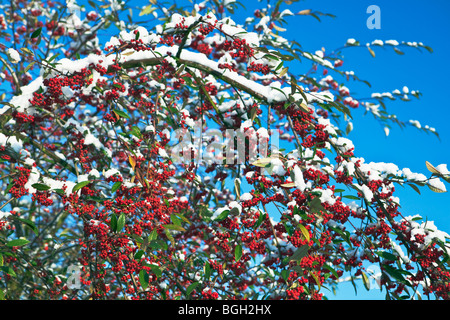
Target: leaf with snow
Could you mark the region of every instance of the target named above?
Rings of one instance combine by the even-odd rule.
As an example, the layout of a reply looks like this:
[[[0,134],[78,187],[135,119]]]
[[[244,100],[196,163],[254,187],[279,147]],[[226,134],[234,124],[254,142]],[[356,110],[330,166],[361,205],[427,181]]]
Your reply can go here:
[[[428,182],[428,187],[433,191],[439,193],[443,193],[447,192],[446,188],[444,184],[440,179],[436,178],[431,178]]]
[[[13,48],[9,48],[6,52],[8,58],[11,63],[15,64],[21,61],[21,57],[19,53],[14,49]]]

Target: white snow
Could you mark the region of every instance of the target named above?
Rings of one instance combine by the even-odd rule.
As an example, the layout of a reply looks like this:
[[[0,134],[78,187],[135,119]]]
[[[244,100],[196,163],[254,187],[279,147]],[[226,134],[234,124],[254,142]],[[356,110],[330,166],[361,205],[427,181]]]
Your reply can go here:
[[[93,169],[89,172],[89,174],[87,175],[92,176],[93,176],[97,178],[100,178],[100,173],[97,171],[99,170]]]
[[[215,220],[222,212],[226,210],[230,210],[231,209],[227,206],[220,208],[216,210],[211,218],[213,220]]]
[[[164,158],[168,158],[169,157],[166,151],[164,150],[166,149],[160,148],[158,150],[159,157],[160,156]]]
[[[429,185],[438,189],[445,192],[447,191],[445,185],[439,178],[433,177],[428,182]]]
[[[30,104],[29,100],[33,98],[33,93],[38,90],[41,85],[42,87],[43,81],[43,77],[39,76],[29,84],[20,88],[21,92],[21,95],[15,96],[10,100],[10,103],[15,106],[17,111],[23,113],[27,110],[29,114],[34,114],[34,108],[30,108]],[[10,108],[10,107],[6,105],[0,110],[0,114],[2,114]]]
[[[338,137],[340,138],[333,138],[331,139],[335,144],[341,152],[345,152],[353,148],[354,148],[353,142],[352,141],[348,139],[343,137]]]
[[[231,201],[228,205],[230,209],[231,210],[235,208],[237,209],[240,214],[242,211],[242,206],[236,201]]]
[[[89,181],[89,174],[85,174],[83,175],[79,175],[77,179],[77,181],[78,183],[86,181]]]
[[[278,158],[272,158],[270,164],[271,162],[271,168],[270,166],[271,171],[271,174],[274,174],[279,176],[283,176],[286,172],[286,171],[284,168],[283,162]]]
[[[438,230],[433,221],[428,221],[420,223],[412,219],[421,218],[420,215],[415,215],[413,216],[408,216],[401,220],[404,221],[408,221],[407,225],[408,229],[407,231],[411,231],[411,236],[410,240],[413,241],[415,240],[415,235],[419,234],[420,235],[424,235],[424,243],[419,245],[419,248],[424,248],[428,246],[435,238],[443,242],[450,238],[449,234],[445,232]]]
[[[19,53],[14,49],[13,48],[9,48],[7,51],[7,55],[10,61],[15,64],[21,61],[21,57]]]
[[[22,149],[23,145],[22,141],[18,139],[14,136],[7,136],[0,132],[0,146],[6,147],[6,146],[10,145],[10,146],[14,151],[19,153]]]
[[[421,125],[419,121],[417,120],[409,120],[409,124],[410,123],[414,126],[419,129],[421,129]]]
[[[367,185],[355,185],[361,192],[366,200],[370,202],[372,202],[373,198],[373,193]]]
[[[107,179],[112,176],[116,174],[119,174],[117,175],[121,176],[121,173],[116,169],[112,168],[103,173],[103,176]]]
[[[256,131],[259,137],[262,138],[269,138],[270,136],[267,129],[263,127],[260,128]]]
[[[332,135],[336,135],[335,125],[331,124],[330,119],[326,119],[322,117],[319,117],[318,120],[318,124],[326,126],[324,130],[325,131],[329,134]]]
[[[329,189],[315,189],[312,191],[317,191],[321,192],[321,196],[320,197],[321,203],[327,203],[330,205],[334,205],[336,201],[333,190]]]
[[[450,173],[450,172],[447,168],[447,164],[441,164],[435,167],[437,171],[438,171],[443,175],[449,175]]]
[[[296,187],[297,188],[301,191],[303,192],[305,190],[306,186],[303,176],[303,174],[299,166],[295,166],[293,170],[294,174],[294,183]]]
[[[3,219],[9,217],[11,214],[12,213],[0,211],[0,219]]]
[[[249,193],[245,193],[240,196],[240,201],[247,201],[252,199],[254,197]]]
[[[385,43],[390,45],[397,46],[399,45],[399,42],[395,40],[389,40],[385,41]]]
[[[372,45],[376,45],[383,46],[383,41],[381,40],[374,40],[372,43]]]
[[[425,175],[418,173],[414,173],[408,168],[404,168],[403,170],[402,168],[402,173],[405,178],[410,181],[419,181],[424,182],[428,179],[427,178]]]

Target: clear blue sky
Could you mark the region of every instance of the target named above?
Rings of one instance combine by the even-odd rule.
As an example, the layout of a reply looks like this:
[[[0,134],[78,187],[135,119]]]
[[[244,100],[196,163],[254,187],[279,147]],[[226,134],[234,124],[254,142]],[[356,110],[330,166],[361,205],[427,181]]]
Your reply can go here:
[[[371,83],[372,88],[354,82],[346,83],[352,92],[357,92],[357,97],[366,97],[375,92],[391,92],[395,89],[401,90],[405,85],[411,90],[418,90],[423,94],[419,100],[413,99],[409,102],[395,101],[387,103],[388,110],[402,120],[419,120],[421,124],[436,128],[442,140],[411,127],[402,130],[398,127],[392,126],[389,137],[385,136],[383,129],[370,115],[362,116],[362,112],[355,112],[354,130],[349,137],[354,143],[356,156],[364,157],[367,162],[392,162],[398,165],[400,169],[407,167],[413,171],[428,174],[424,161],[428,161],[433,164],[450,163],[450,105],[446,80],[450,72],[448,61],[450,56],[450,1],[442,0],[421,1],[417,0],[342,0],[305,0],[286,7],[295,12],[305,9],[335,14],[336,18],[323,17],[321,22],[309,16],[288,17],[288,31],[283,34],[286,38],[295,40],[301,44],[304,50],[315,52],[323,47],[327,50],[332,50],[345,44],[348,38],[354,38],[364,44],[377,39],[381,40],[416,41],[432,47],[433,53],[424,50],[420,52],[413,48],[404,48],[405,55],[399,55],[389,48],[375,48],[376,58],[372,57],[366,48],[355,48],[344,50],[345,62],[342,69],[355,72],[357,76]],[[438,194],[426,188],[421,188],[421,196],[408,187],[398,187],[395,195],[399,197],[403,215],[419,214],[435,222],[439,229],[450,233],[450,193]],[[337,299],[384,299],[384,294],[380,295],[379,290],[366,291],[360,281],[358,287],[358,295],[355,295],[352,285],[344,285],[339,289]],[[369,5],[378,5],[381,10],[381,29],[368,29],[365,22],[369,16],[366,12]],[[247,10],[240,8],[233,18],[240,23],[259,5],[257,0],[241,0]],[[131,2],[143,6],[149,2]],[[330,292],[327,296],[331,299],[335,297]]]

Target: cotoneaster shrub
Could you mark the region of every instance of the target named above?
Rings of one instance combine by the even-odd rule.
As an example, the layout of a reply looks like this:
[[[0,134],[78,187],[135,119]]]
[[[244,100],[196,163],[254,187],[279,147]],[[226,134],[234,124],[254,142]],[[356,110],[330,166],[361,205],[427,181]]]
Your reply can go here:
[[[183,7],[153,1],[136,11],[143,17],[150,17],[152,28],[121,19],[129,4],[119,1],[78,3],[70,0],[64,6],[55,1],[18,1],[2,4],[0,17],[3,105],[0,111],[1,196],[0,231],[0,298],[13,299],[322,299],[343,280],[361,278],[368,288],[371,282],[367,264],[377,265],[383,273],[377,280],[389,299],[449,298],[448,235],[419,216],[410,216],[399,209],[395,185],[411,185],[415,190],[426,185],[436,192],[446,192],[443,181],[450,182],[446,165],[429,165],[430,177],[390,163],[365,162],[344,133],[351,129],[351,109],[364,108],[383,123],[407,124],[379,108],[379,104],[358,99],[340,79],[359,80],[354,73],[344,71],[342,55],[303,51],[299,43],[282,37],[286,17],[296,15],[328,16],[308,9],[293,13],[288,5],[295,1],[280,1],[254,11],[242,26],[233,22],[233,10],[242,10],[236,1],[208,1]],[[374,46],[431,48],[419,43],[376,40],[367,46],[372,54]],[[378,101],[421,95],[407,88],[373,96]],[[287,67],[297,61],[312,66],[307,74],[295,74]],[[117,35],[104,40],[99,33],[118,29]],[[344,47],[361,46],[360,42],[350,38]]]

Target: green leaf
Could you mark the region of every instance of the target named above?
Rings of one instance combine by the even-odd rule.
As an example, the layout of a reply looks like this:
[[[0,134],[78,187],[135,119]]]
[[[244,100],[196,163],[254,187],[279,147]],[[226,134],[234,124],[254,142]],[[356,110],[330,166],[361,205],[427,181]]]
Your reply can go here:
[[[254,227],[255,230],[260,226],[265,218],[265,213],[262,213],[260,212],[258,219]]]
[[[30,49],[26,48],[21,48],[20,50],[24,53],[30,55],[34,55],[32,51]]]
[[[155,239],[157,240],[151,240],[149,244],[152,249],[157,250],[161,249],[166,250],[167,250],[168,246],[167,246],[166,242],[163,241],[159,239]]]
[[[130,234],[132,235],[127,234],[127,235],[132,237],[137,243],[142,244],[144,243],[144,239],[138,235],[136,234]]]
[[[211,268],[209,262],[206,262],[204,266],[204,277],[206,281],[209,281],[211,274]]]
[[[49,63],[55,59],[59,56],[59,53],[57,53],[53,55],[49,58],[47,62]],[[31,52],[30,50],[31,54],[34,54]]]
[[[36,184],[34,184],[31,186],[37,190],[41,191],[45,191],[50,189],[50,187],[44,184],[34,183]]]
[[[12,181],[8,184],[7,189],[6,187],[4,194],[5,192],[5,194],[9,192],[9,191],[12,187],[14,185],[14,181]]]
[[[350,122],[347,124],[346,131],[347,136],[353,129],[353,127]]]
[[[360,200],[360,198],[356,196],[350,195],[344,195],[343,198],[345,198],[353,200]]]
[[[292,266],[290,269],[296,272],[301,274],[301,272],[302,274],[304,270],[301,266],[295,265],[296,266]]]
[[[14,219],[19,221],[25,224],[30,228],[31,228],[35,235],[38,235],[38,230],[35,224],[35,223],[30,220],[16,217],[14,217]]]
[[[41,34],[42,28],[43,27],[41,27],[37,29],[31,34],[31,38],[35,38],[39,36]]]
[[[115,232],[116,230],[117,232],[117,216],[114,214],[112,214],[110,220],[110,224],[111,230]]]
[[[162,271],[159,266],[152,264],[150,265],[149,265],[153,273],[159,278],[161,278],[162,274]]]
[[[142,250],[138,250],[134,256],[134,260],[139,261],[140,261],[144,253],[144,251]]]
[[[316,274],[312,272],[309,272],[309,274],[313,277],[315,281],[318,286],[318,287],[320,291],[321,285],[321,284]]]
[[[311,200],[309,204],[310,206],[310,211],[314,213],[320,213],[321,211],[325,211],[324,207],[322,205],[319,197],[315,197],[315,198]]]
[[[130,116],[126,113],[122,111],[118,110],[113,110],[113,111],[117,116],[118,117],[122,117],[128,119],[130,119]]]
[[[252,165],[263,168],[267,167],[271,162],[273,159],[269,157],[267,158],[263,158],[257,159],[254,163],[253,161]]]
[[[24,69],[23,73],[25,73],[29,71],[32,66],[36,63],[36,61],[32,61],[32,62],[28,64],[26,68]]]
[[[357,295],[357,289],[356,284],[354,280],[354,279],[353,275],[351,278],[350,276],[350,280],[355,292],[355,295]]]
[[[63,194],[64,196],[65,192],[63,189],[56,189],[52,190],[54,191],[58,194],[62,196]]]
[[[9,241],[6,245],[9,247],[20,247],[25,245],[31,242],[26,239],[17,239]]]
[[[182,232],[187,231],[184,228],[178,225],[172,224],[166,224],[162,226],[166,229],[180,231],[184,231]]]
[[[90,181],[83,181],[79,183],[74,186],[72,191],[73,193],[77,191],[90,183]]]
[[[148,5],[147,6],[143,8],[139,14],[139,16],[147,15],[151,13],[158,8],[154,7],[152,7],[152,4],[150,4]]]
[[[281,78],[282,77],[288,72],[288,67],[284,67],[286,68],[283,68],[281,72],[280,72],[278,76]]]
[[[284,269],[284,270],[281,271],[281,276],[284,280],[285,281],[287,282],[288,279],[290,274],[289,270]]]
[[[180,218],[176,215],[175,214],[171,214],[170,216],[171,220],[172,221],[174,225],[182,227],[181,226],[182,222]],[[166,198],[165,200],[167,200]]]
[[[395,256],[395,255],[385,251],[376,251],[375,253],[379,256],[387,260],[393,261],[397,261],[397,256]]]
[[[222,214],[221,212],[218,217],[216,217],[215,221],[221,221],[227,218],[230,212],[230,210],[224,210],[223,212],[222,210]]]
[[[419,189],[416,185],[412,184],[407,184],[412,188],[420,195],[421,193]]]
[[[126,217],[125,219],[125,214],[123,213],[121,213],[117,221],[117,232],[119,232],[124,228]]]
[[[292,254],[292,255],[290,258],[291,261],[299,261],[308,254],[309,247],[308,245],[304,245],[300,247]]]
[[[175,244],[175,240],[170,232],[170,230],[166,228],[165,230],[164,228],[164,231],[167,237],[172,244],[173,245]]]
[[[139,273],[139,280],[141,285],[144,291],[145,290],[146,290],[148,286],[149,282],[149,276],[146,270],[142,269],[141,269]]]
[[[117,191],[120,187],[122,184],[122,182],[120,181],[118,181],[114,183],[111,189],[112,194],[113,193]]]
[[[179,213],[175,213],[176,216],[185,222],[189,224],[191,224],[191,223],[186,217]],[[206,201],[205,203],[207,203]]]
[[[6,273],[13,277],[16,277],[16,274],[12,268],[8,266],[3,266],[1,267],[0,268],[1,270]]]
[[[409,283],[403,276],[401,270],[399,270],[389,265],[384,265],[383,268],[386,273],[399,282],[409,284]]]
[[[310,237],[309,232],[302,224],[300,224],[298,225],[304,237],[308,242],[310,241]]]
[[[404,55],[404,52],[403,52],[397,48],[395,47],[393,48],[396,53],[400,55]]]
[[[370,288],[370,282],[366,273],[362,272],[362,279],[365,287],[369,292]]]
[[[444,193],[448,191],[444,190],[443,190],[435,187],[429,184],[426,185],[430,188],[428,189],[432,190],[433,192],[440,193]]]
[[[238,244],[235,248],[235,261],[238,262],[242,256],[242,245]]]
[[[140,139],[142,138],[142,134],[140,130],[137,126],[133,126],[130,132],[133,135]]]
[[[150,242],[157,239],[158,233],[157,234],[157,230],[158,229],[154,228],[148,237],[148,241]]]
[[[91,196],[90,195],[87,199],[88,201],[92,201],[102,203],[107,200],[107,199],[99,197]]]
[[[423,45],[422,47],[423,47],[428,51],[431,53],[433,52],[433,49],[431,47]]]
[[[339,276],[335,269],[329,265],[328,264],[324,264],[324,266],[323,267],[327,269],[328,269],[338,280]]]
[[[189,297],[194,289],[200,284],[199,282],[195,282],[191,284],[191,286],[190,284],[186,290],[186,297]]]

